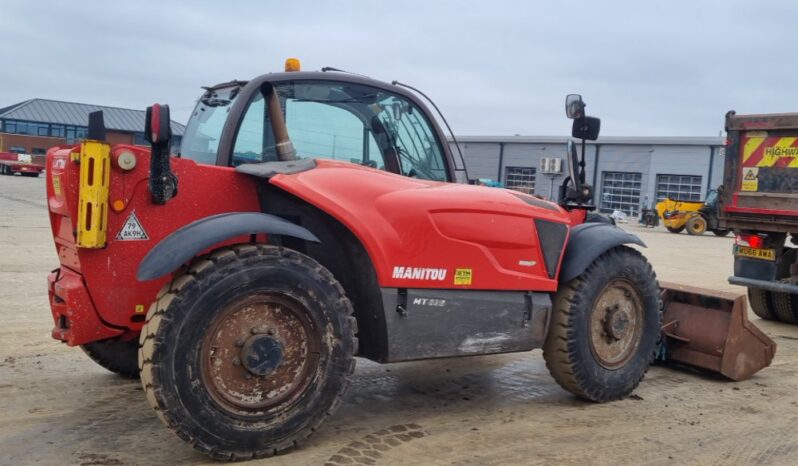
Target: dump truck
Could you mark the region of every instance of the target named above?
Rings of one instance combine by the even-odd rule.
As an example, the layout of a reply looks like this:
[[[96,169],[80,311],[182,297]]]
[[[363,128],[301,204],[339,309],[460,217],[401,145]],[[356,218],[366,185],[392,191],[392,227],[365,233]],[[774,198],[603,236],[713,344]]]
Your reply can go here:
[[[7,152],[0,152],[0,175],[13,175],[18,173],[24,176],[38,177],[44,169],[45,163],[45,155],[34,155],[21,153]]]
[[[798,324],[798,185],[798,113],[738,115],[731,111],[726,114],[725,124],[727,136],[723,189],[720,198],[720,225],[735,232],[734,259],[734,275],[728,279],[730,283],[747,287],[751,308],[760,318]]]
[[[718,205],[718,190],[713,189],[709,191],[705,200],[701,201],[686,200],[668,197],[656,205],[656,210],[668,231],[678,234],[685,230],[691,235],[703,235],[708,229],[717,236],[728,236],[731,230],[722,228],[719,224]]]
[[[585,141],[598,138],[600,119],[585,115],[582,96],[568,95],[565,114],[572,119],[572,137],[582,140],[581,159],[574,141],[568,140],[569,177],[561,184],[559,204],[510,190],[457,183],[462,166],[419,90],[397,82],[387,83],[338,70],[304,72],[290,59],[285,71],[206,87],[189,120],[179,155],[170,155],[169,106],[155,104],[147,110],[145,133],[151,148],[105,143],[102,112],[90,115],[87,141],[48,152],[47,195],[52,230],[60,264],[48,277],[54,338],[82,348],[103,367],[130,377],[139,375],[147,400],[163,423],[198,450],[216,459],[237,460],[267,456],[296,447],[337,410],[353,376],[356,355],[382,363],[527,351],[540,347],[554,380],[573,395],[598,403],[624,398],[637,387],[655,357],[718,372],[735,381],[749,377],[772,361],[776,345],[745,318],[745,298],[702,295],[679,285],[661,287],[651,266],[636,247],[645,246],[638,237],[604,221],[591,222],[593,188],[585,182]]]

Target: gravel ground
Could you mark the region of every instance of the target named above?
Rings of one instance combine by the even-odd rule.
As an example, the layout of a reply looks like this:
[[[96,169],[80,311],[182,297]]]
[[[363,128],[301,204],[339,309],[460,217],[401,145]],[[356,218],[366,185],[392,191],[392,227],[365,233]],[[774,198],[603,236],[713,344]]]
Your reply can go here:
[[[427,465],[510,464],[720,464],[798,464],[798,327],[762,321],[751,316],[779,345],[775,363],[750,380],[736,384],[709,376],[654,366],[631,399],[602,405],[581,402],[559,388],[548,375],[540,352],[382,366],[360,359],[353,384],[340,410],[309,442],[290,454],[249,464],[423,464]],[[51,321],[46,294],[45,275],[57,265],[46,212],[43,179],[14,177],[0,177],[0,309],[3,319],[0,342],[0,464],[118,465],[123,464],[205,464],[210,462],[164,428],[147,405],[139,383],[118,378],[91,362],[79,349],[66,347],[50,338]],[[661,279],[717,289],[743,292],[725,281],[732,268],[730,238],[692,237],[627,225],[650,246],[643,250]]]

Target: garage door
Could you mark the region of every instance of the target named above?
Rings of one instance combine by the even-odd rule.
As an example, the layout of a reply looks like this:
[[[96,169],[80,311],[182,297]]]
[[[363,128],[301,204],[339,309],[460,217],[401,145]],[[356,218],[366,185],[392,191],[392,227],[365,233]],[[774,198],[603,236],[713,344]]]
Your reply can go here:
[[[642,174],[633,172],[602,172],[602,186],[600,207],[602,211],[607,213],[617,210],[621,211],[630,216],[635,216],[639,213]]]
[[[702,177],[693,175],[681,175],[661,174],[657,176],[657,200],[660,201],[668,197],[672,199],[697,201],[701,200],[701,193]]]
[[[534,194],[535,190],[535,182],[536,168],[532,167],[506,167],[505,178],[505,188],[512,189],[529,194]]]

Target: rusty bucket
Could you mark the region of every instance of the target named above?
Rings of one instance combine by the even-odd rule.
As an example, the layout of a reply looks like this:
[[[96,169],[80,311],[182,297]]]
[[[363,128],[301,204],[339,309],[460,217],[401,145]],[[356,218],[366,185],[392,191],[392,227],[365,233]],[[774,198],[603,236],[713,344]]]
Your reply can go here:
[[[776,343],[747,319],[747,301],[746,296],[670,283],[660,283],[663,307],[661,359],[691,366],[719,373],[735,381],[745,380],[760,370],[770,365],[776,350]]]

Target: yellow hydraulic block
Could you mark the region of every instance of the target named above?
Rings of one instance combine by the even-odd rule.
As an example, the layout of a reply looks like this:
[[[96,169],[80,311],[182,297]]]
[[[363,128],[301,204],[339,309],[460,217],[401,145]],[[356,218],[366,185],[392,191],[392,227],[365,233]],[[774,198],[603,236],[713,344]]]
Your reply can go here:
[[[103,248],[106,244],[107,216],[109,197],[110,167],[110,145],[97,141],[87,140],[80,144],[80,153],[79,157],[80,169],[79,203],[77,233],[77,246],[84,248]]]

